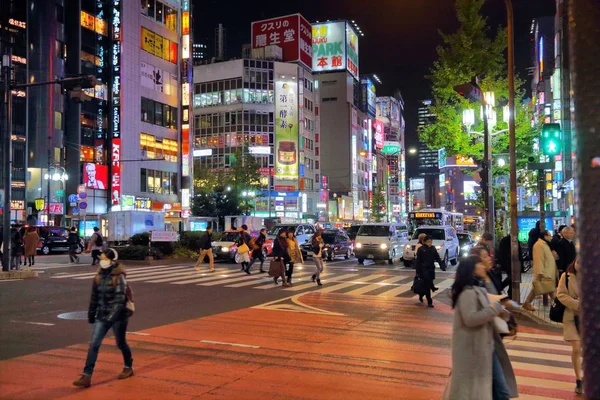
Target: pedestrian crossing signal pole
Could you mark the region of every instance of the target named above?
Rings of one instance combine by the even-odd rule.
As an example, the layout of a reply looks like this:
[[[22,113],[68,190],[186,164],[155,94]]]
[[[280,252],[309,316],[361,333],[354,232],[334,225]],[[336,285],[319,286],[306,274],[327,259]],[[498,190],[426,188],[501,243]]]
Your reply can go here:
[[[598,226],[600,226],[600,141],[598,137],[600,128],[600,112],[598,112],[598,97],[600,93],[600,81],[598,77],[598,56],[600,50],[600,4],[597,0],[568,0],[569,39],[570,69],[572,76],[574,120],[573,131],[575,137],[576,161],[576,194],[578,202],[576,209],[576,226],[578,238],[581,272],[578,280],[581,289],[580,298],[584,377],[584,394],[586,399],[600,399],[600,285],[600,269],[597,264],[600,257],[600,246],[598,246]]]

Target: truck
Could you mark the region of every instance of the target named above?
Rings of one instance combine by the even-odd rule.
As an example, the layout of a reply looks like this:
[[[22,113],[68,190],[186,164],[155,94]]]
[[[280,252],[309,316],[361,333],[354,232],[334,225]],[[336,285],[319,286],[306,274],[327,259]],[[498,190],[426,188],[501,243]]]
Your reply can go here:
[[[146,232],[155,231],[165,231],[164,213],[159,212],[130,210],[128,211],[117,211],[108,213],[101,216],[101,222],[100,226],[106,227],[107,231],[105,237],[108,242],[117,244],[127,242],[133,235]]]
[[[251,216],[226,216],[224,219],[224,231],[227,232],[239,229],[245,223],[248,227],[248,232],[256,236],[262,228],[270,229],[277,223],[278,219],[274,218],[266,218]]]

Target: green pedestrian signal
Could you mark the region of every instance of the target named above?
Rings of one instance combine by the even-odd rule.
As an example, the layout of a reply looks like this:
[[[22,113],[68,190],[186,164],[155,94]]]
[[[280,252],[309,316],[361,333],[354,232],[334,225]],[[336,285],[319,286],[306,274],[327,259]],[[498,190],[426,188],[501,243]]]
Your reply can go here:
[[[540,138],[540,149],[542,153],[547,156],[554,156],[559,155],[562,151],[562,134],[560,124],[556,123],[548,123],[542,125],[542,132]]]

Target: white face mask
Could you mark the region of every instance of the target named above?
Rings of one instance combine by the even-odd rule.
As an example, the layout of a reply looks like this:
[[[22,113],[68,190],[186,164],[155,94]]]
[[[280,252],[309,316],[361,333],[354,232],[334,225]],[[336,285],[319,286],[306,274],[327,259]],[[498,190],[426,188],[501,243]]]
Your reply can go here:
[[[111,265],[111,261],[107,259],[108,260],[100,260],[100,266],[102,269],[106,269],[110,267]]]

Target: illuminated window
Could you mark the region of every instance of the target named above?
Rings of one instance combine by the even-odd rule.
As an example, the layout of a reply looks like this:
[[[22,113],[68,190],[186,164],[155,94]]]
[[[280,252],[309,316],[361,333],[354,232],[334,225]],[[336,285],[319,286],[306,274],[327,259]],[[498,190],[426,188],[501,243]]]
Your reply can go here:
[[[170,162],[178,162],[178,157],[179,149],[177,141],[164,138],[156,138],[155,136],[144,133],[140,133],[140,147],[142,152],[142,156],[151,159],[163,159]]]
[[[83,162],[95,162],[94,154],[95,150],[94,147],[88,146],[81,146],[80,155],[80,161]]]

